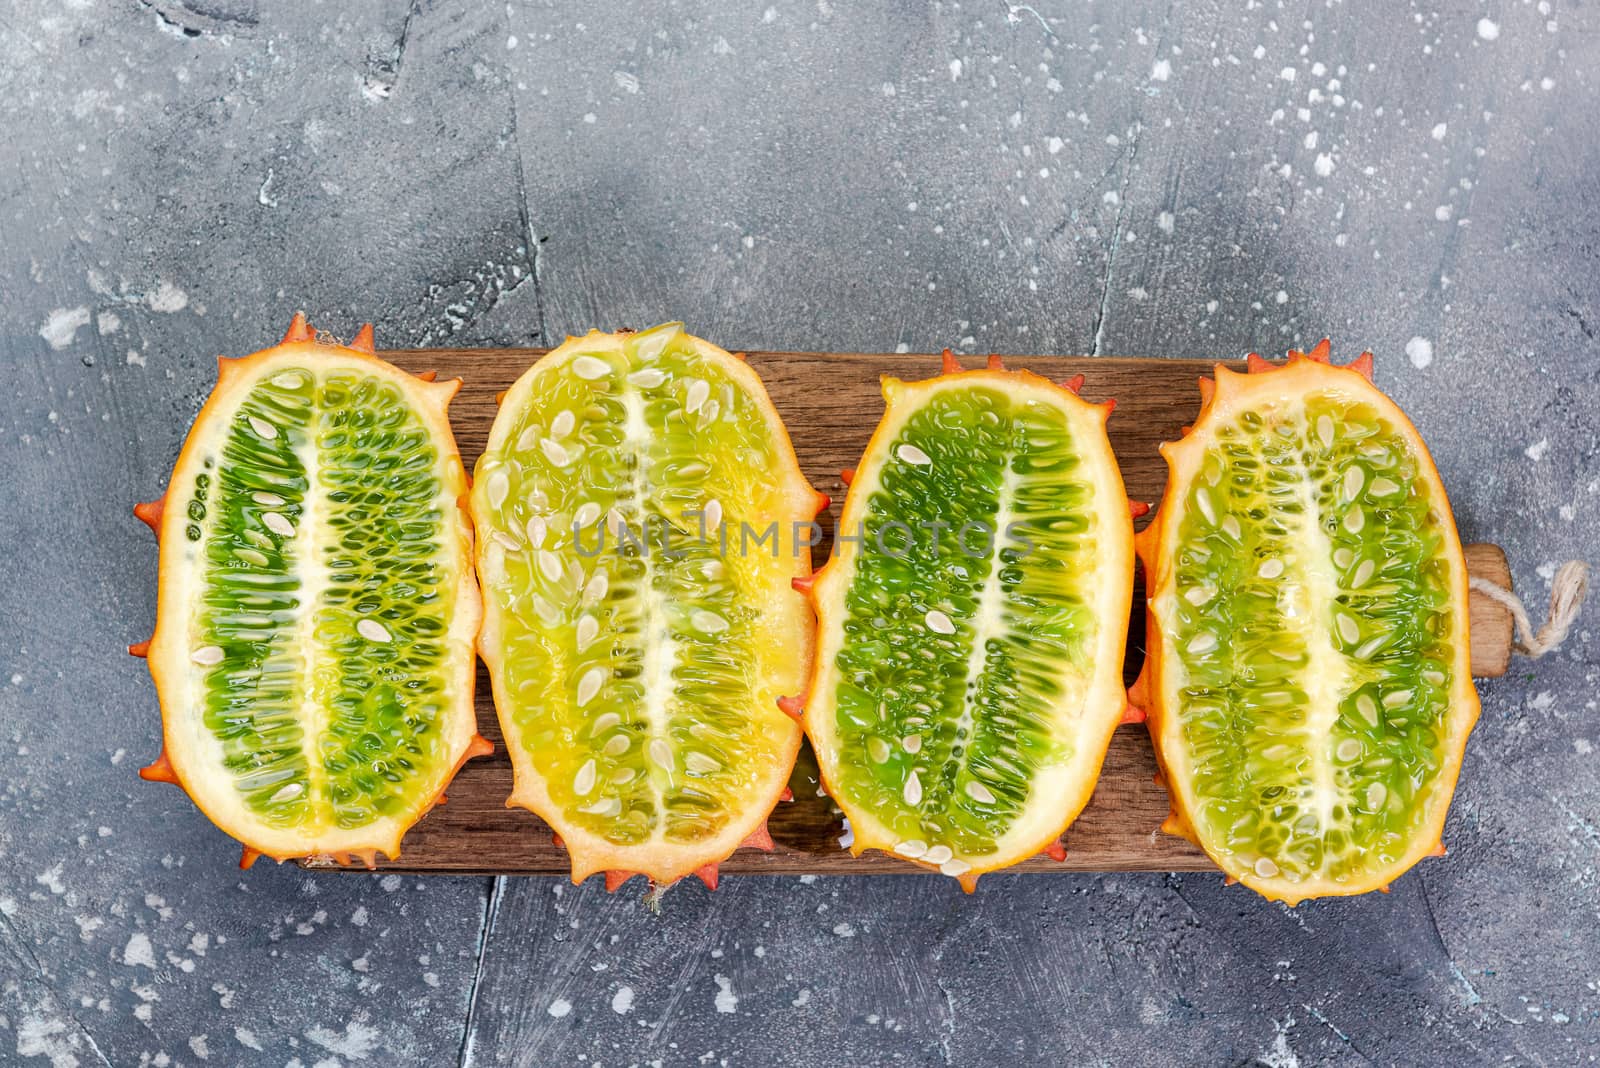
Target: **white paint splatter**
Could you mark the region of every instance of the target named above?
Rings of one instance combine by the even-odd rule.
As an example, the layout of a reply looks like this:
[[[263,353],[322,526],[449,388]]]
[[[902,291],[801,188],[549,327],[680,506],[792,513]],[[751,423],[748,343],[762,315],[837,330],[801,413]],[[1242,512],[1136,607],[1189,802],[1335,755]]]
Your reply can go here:
[[[1541,460],[1545,455],[1549,446],[1549,442],[1547,438],[1541,438],[1539,441],[1529,446],[1525,450],[1525,454],[1528,458],[1537,462]]]
[[[103,336],[114,334],[120,329],[121,323],[120,317],[110,310],[99,313],[96,319],[98,332]]]
[[[842,938],[854,938],[857,932],[853,925],[848,922],[843,922],[836,924],[833,928],[833,933]]]
[[[632,1011],[635,995],[633,989],[629,986],[620,986],[613,996],[611,1003],[612,1010],[619,1015],[624,1015]]]
[[[962,73],[963,66],[961,59],[952,59],[949,63],[948,67],[952,81],[958,80]]]
[[[809,1003],[811,999],[811,992],[809,988],[802,988],[798,992],[795,998],[791,999],[791,1005],[795,1007],[803,1007]]]
[[[361,1060],[378,1047],[380,1035],[378,1029],[357,1020],[350,1020],[346,1023],[343,1035],[331,1029],[319,1026],[305,1032],[305,1037],[312,1042],[347,1060]]]
[[[573,1007],[571,1003],[563,998],[557,998],[547,1007],[547,1014],[553,1018],[563,1018],[570,1014]]]
[[[196,1035],[189,1038],[188,1045],[197,1058],[204,1060],[209,1059],[209,1052],[207,1036],[201,1035]]]
[[[1334,169],[1334,162],[1329,154],[1318,154],[1314,162],[1314,169],[1316,174],[1322,177],[1327,177],[1331,175]]]
[[[1419,336],[1414,336],[1405,344],[1405,352],[1414,367],[1420,370],[1429,366],[1433,360],[1434,352],[1432,343],[1429,339]]]
[[[257,1051],[262,1051],[263,1049],[256,1035],[251,1030],[241,1027],[236,1027],[234,1031],[234,1038],[244,1047]]]
[[[154,292],[146,294],[145,303],[153,311],[160,313],[175,313],[188,307],[189,299],[184,291],[166,280],[161,280]]]
[[[1280,72],[1279,79],[1293,83],[1296,79],[1297,73],[1295,69],[1291,67],[1285,67]]]
[[[1172,69],[1170,61],[1164,58],[1155,62],[1152,68],[1151,75],[1151,80],[1165,82],[1170,79]]]
[[[77,330],[90,322],[91,314],[87,307],[81,306],[71,309],[56,308],[50,312],[45,323],[39,331],[39,335],[44,338],[53,350],[62,350],[72,344]]]
[[[18,1020],[16,1027],[17,1054],[22,1057],[48,1057],[53,1068],[78,1068],[80,1061],[73,1051],[77,1044],[76,1036],[67,1034],[67,1025],[62,1019],[46,1019],[42,1016],[29,1014]]]
[[[1498,24],[1486,17],[1480,19],[1477,25],[1477,33],[1480,38],[1489,41],[1497,40],[1501,31]]]
[[[1448,131],[1448,127],[1447,123],[1441,122],[1433,127],[1431,133],[1432,138],[1437,141],[1442,141],[1446,136]]]
[[[630,94],[637,94],[640,90],[640,83],[638,77],[630,72],[618,70],[613,72],[613,79],[617,87]]]
[[[739,999],[732,991],[731,979],[718,973],[713,978],[719,989],[715,997],[715,1008],[718,1013],[731,1014],[736,1012]]]
[[[1163,232],[1169,234],[1173,233],[1175,228],[1175,217],[1173,213],[1166,211],[1159,212],[1157,223],[1159,229]]]
[[[158,968],[149,937],[142,932],[136,932],[130,936],[123,952],[123,963],[128,966],[142,966],[152,969]]]

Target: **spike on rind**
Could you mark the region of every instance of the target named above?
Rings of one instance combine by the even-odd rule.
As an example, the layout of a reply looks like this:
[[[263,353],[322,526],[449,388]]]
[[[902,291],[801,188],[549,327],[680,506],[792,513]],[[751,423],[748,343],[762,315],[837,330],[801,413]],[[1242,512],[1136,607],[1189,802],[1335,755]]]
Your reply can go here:
[[[348,347],[354,350],[370,354],[375,353],[375,336],[373,324],[369,322],[362,325]]]
[[[1349,369],[1359,374],[1369,382],[1373,381],[1374,365],[1373,354],[1369,352],[1364,352],[1348,365]]]
[[[1065,862],[1067,854],[1064,844],[1061,841],[1057,840],[1051,842],[1046,848],[1041,855],[1059,863]]]
[[[1203,376],[1198,379],[1198,386],[1201,398],[1202,407],[1210,404],[1213,398],[1215,391],[1215,380]]]
[[[844,485],[848,487],[852,484],[855,476],[855,469],[852,468],[841,471],[840,478]]]
[[[606,870],[605,875],[605,888],[607,893],[613,893],[638,873],[624,870]]]
[[[1137,519],[1143,517],[1151,511],[1151,506],[1146,502],[1129,499],[1128,504],[1131,519]]]
[[[564,840],[558,832],[552,830],[551,834],[552,844],[558,848],[564,848],[565,844]]]
[[[313,339],[314,333],[310,327],[304,311],[296,311],[293,316],[289,327],[283,339],[283,344],[306,342]]]
[[[502,405],[509,390],[502,390],[495,393],[495,403],[497,407]]]
[[[717,863],[713,862],[705,865],[695,870],[694,875],[699,878],[709,891],[717,890],[719,880]]]
[[[438,373],[436,369],[416,373],[415,377],[422,381],[432,383],[436,381]]]
[[[764,821],[748,836],[741,842],[739,848],[752,848],[768,852],[774,851],[775,844]]]
[[[1269,372],[1275,369],[1275,365],[1266,360],[1256,353],[1252,352],[1247,354],[1247,373],[1253,374]]]
[[[998,354],[990,354],[987,358],[986,365],[987,369],[992,370],[1001,371],[1005,370],[1002,356]]]
[[[1129,702],[1125,703],[1121,719],[1118,726],[1145,723],[1147,715],[1144,709]]]
[[[813,518],[822,514],[831,506],[832,500],[830,496],[820,492],[815,492],[815,509],[813,513]]]
[[[1115,398],[1109,398],[1101,404],[1104,408],[1108,417],[1114,412],[1117,406],[1117,402]]]
[[[779,800],[782,802],[792,802],[794,798],[793,790],[786,786],[779,795]]]
[[[479,734],[474,734],[467,746],[462,761],[492,754],[494,750],[494,744]]]
[[[804,699],[800,697],[780,696],[777,700],[777,704],[780,710],[797,721],[801,720],[804,710]]]
[[[133,509],[134,516],[149,527],[151,531],[159,536],[160,526],[164,510],[165,495],[153,501],[136,503]]]
[[[146,781],[180,785],[179,781],[173,769],[164,747],[157,759],[149,765],[140,769],[138,773],[141,779]]]
[[[1328,364],[1331,351],[1331,340],[1325,337],[1315,345],[1307,355],[1312,362]]]
[[[130,644],[127,648],[129,655],[135,657],[147,660],[151,643],[150,639],[136,643]]]
[[[957,880],[965,894],[971,894],[975,892],[979,876],[978,874],[969,872],[957,877]]]
[[[947,348],[943,350],[941,358],[941,374],[959,373],[965,370],[959,361],[955,357],[950,349]]]
[[[1231,887],[1239,884],[1239,880],[1238,879],[1230,875],[1225,876],[1224,883],[1225,887]]]
[[[791,579],[791,588],[797,592],[807,595],[811,595],[815,581],[815,573],[802,576],[796,576]]]
[[[249,870],[253,865],[262,855],[260,852],[248,846],[243,846],[239,863],[239,870]]]
[[[1431,857],[1441,857],[1447,855],[1447,851],[1441,840],[1427,855]]]
[[[1080,393],[1086,379],[1084,374],[1080,373],[1072,376],[1062,382],[1062,387],[1070,392],[1076,394]]]

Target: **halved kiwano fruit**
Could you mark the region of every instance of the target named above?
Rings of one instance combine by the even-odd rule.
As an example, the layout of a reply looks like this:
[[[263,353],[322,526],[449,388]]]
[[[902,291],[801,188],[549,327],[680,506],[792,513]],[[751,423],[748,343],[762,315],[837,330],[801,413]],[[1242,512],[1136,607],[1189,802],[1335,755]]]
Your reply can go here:
[[[1467,571],[1445,491],[1420,436],[1399,409],[1372,385],[1369,353],[1348,367],[1329,367],[1326,340],[1308,356],[1294,351],[1281,369],[1253,355],[1248,376],[1217,367],[1215,383],[1202,379],[1203,410],[1191,433],[1162,447],[1171,475],[1157,517],[1137,539],[1149,590],[1148,660],[1132,700],[1149,708],[1148,724],[1174,807],[1164,829],[1194,840],[1227,874],[1269,897],[1293,903],[1312,896],[1356,894],[1383,886],[1439,847],[1440,834],[1478,702],[1470,676]]]
[[[804,480],[782,424],[754,370],[727,353],[668,324],[642,333],[591,334],[570,340],[541,359],[506,393],[475,475],[471,501],[480,536],[477,564],[487,597],[480,644],[516,777],[509,804],[527,807],[547,821],[570,852],[574,882],[603,870],[612,889],[639,872],[662,888],[693,872],[715,887],[716,866],[742,844],[771,848],[764,821],[783,793],[800,744],[800,728],[777,704],[803,687],[814,641],[812,615],[790,581],[810,574],[810,522],[827,501]]]
[[[1045,851],[1060,858],[1059,836],[1087,803],[1113,732],[1126,711],[1121,674],[1133,574],[1131,510],[1104,429],[1112,404],[1090,405],[1074,395],[1081,378],[1062,388],[1028,372],[1005,371],[992,356],[989,370],[964,372],[946,351],[944,375],[914,384],[885,378],[886,411],[853,477],[836,537],[837,553],[811,587],[819,618],[817,666],[803,716],[828,792],[850,819],[855,854],[873,847],[958,878],[971,891],[978,875]]]
[[[462,501],[467,483],[448,422],[446,407],[461,383],[420,380],[374,357],[370,325],[347,347],[314,335],[298,313],[281,345],[241,359],[219,359],[219,381],[189,433],[164,498],[135,510],[157,533],[160,544],[158,619],[154,637],[129,651],[147,656],[163,710],[164,749],[142,777],[178,784],[220,828],[245,844],[243,867],[260,855],[281,859],[313,855],[398,857],[402,835],[437,801],[459,765],[490,747],[475,734],[473,641],[482,610],[470,562],[471,531]]]

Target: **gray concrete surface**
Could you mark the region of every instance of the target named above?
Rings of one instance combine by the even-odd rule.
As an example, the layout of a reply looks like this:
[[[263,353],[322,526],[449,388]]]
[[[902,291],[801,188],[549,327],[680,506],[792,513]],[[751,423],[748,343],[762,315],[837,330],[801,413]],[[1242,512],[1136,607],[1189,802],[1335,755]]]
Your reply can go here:
[[[0,620],[0,1063],[36,1065],[826,1064],[1579,1064],[1600,1052],[1600,786],[1594,633],[1587,619],[1559,653],[1489,684],[1446,838],[1451,854],[1401,879],[1390,896],[1280,908],[1209,876],[992,877],[971,900],[931,878],[727,880],[716,894],[681,888],[657,917],[635,899],[554,881],[308,876],[289,866],[237,873],[234,848],[174,790],[139,783],[133,770],[157,752],[158,710],[143,666],[120,653],[154,618],[155,550],[126,507],[156,493],[213,375],[212,357],[270,343],[297,306],[337,333],[373,318],[386,345],[535,343],[587,328],[679,318],[726,346],[1235,356],[1335,336],[1337,354],[1376,351],[1380,378],[1430,438],[1466,536],[1506,545],[1520,584],[1539,600],[1559,559],[1599,554],[1600,12],[1575,0],[1484,4],[1135,2],[807,3],[269,3],[257,0],[3,0],[0,25]]]

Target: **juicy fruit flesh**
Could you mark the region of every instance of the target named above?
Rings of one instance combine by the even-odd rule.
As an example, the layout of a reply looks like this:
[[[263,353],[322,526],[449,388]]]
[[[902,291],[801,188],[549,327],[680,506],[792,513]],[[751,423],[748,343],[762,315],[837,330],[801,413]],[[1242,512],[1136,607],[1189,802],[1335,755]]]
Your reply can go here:
[[[306,367],[279,368],[250,389],[227,427],[216,456],[206,456],[183,501],[185,559],[202,573],[189,631],[189,661],[199,679],[204,728],[219,746],[223,765],[243,805],[264,824],[279,829],[354,828],[414,807],[418,782],[434,780],[449,757],[444,729],[448,698],[441,672],[454,578],[445,564],[437,448],[401,392],[378,377]]]
[[[1178,710],[1196,805],[1189,815],[1203,838],[1263,878],[1343,882],[1397,862],[1419,833],[1443,764],[1456,650],[1447,530],[1410,440],[1369,404],[1324,391],[1295,404],[1244,412],[1220,426],[1187,497],[1176,533],[1175,587],[1167,633],[1182,668]]]
[[[1101,529],[1092,505],[1095,491],[1068,428],[1056,408],[985,386],[941,392],[908,419],[888,447],[878,486],[867,500],[866,531],[845,596],[844,640],[835,660],[839,679],[833,715],[841,764],[830,780],[835,793],[872,813],[896,837],[896,852],[961,875],[969,858],[991,854],[1028,805],[1037,768],[1069,762],[1074,752],[1071,724],[1078,716],[1097,629],[1090,588]],[[929,523],[946,524],[936,540]]]
[[[764,409],[732,376],[682,334],[651,331],[628,340],[629,356],[603,347],[544,372],[500,451],[487,452],[476,474],[490,509],[482,556],[487,597],[500,609],[501,711],[515,722],[523,749],[565,821],[619,847],[659,841],[688,846],[724,833],[790,753],[795,727],[776,707],[773,657],[792,657],[801,637],[780,627],[765,608],[794,572],[791,508],[772,474],[780,462]]]

